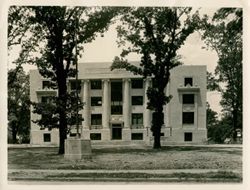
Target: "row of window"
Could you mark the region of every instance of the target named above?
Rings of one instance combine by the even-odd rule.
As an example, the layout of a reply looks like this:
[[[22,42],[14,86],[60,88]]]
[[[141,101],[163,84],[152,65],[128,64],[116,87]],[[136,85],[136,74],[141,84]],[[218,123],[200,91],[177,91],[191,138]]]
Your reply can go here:
[[[141,79],[132,79],[131,82],[131,88],[134,89],[142,89],[143,87],[143,80]],[[91,79],[90,84],[91,89],[95,89],[99,90],[102,89],[102,81],[100,80],[92,80]],[[81,90],[81,81],[71,80],[70,82],[71,90]],[[193,86],[193,78],[191,77],[185,77],[184,80],[184,86]],[[51,83],[50,81],[44,80],[46,81],[42,81],[42,87],[43,89],[50,88],[52,84]],[[155,86],[155,81],[153,81],[153,86]]]
[[[194,94],[183,94],[183,104],[194,104]],[[132,96],[131,99],[131,104],[134,105],[143,105],[143,96]],[[102,106],[102,97],[91,97],[91,106]],[[49,97],[51,96],[42,96],[41,98],[41,102],[44,103],[49,103],[51,98]]]
[[[143,140],[143,133],[131,133],[131,140]],[[193,141],[193,136],[192,132],[185,132],[184,135],[184,141],[189,142]],[[90,139],[93,140],[102,140],[101,137],[101,133],[91,133],[90,135]],[[51,142],[51,134],[49,133],[44,133],[43,136],[43,141],[46,142]],[[162,133],[161,136],[164,136],[164,133]]]
[[[143,87],[143,80],[141,79],[132,79],[131,82],[131,88],[134,89],[142,89]],[[94,90],[101,90],[102,88],[102,81],[100,80],[91,80],[90,83],[90,88]],[[76,89],[80,90],[81,88],[81,81],[78,81],[78,82],[74,80],[71,81],[70,82],[71,90],[76,90]]]
[[[194,124],[194,112],[183,112],[182,115],[182,123],[185,124]],[[131,115],[132,125],[143,125],[143,113],[132,113]],[[91,114],[91,125],[102,125],[102,114]],[[80,125],[82,124],[81,120],[80,119],[78,124]],[[79,114],[79,118],[83,117],[81,116],[83,115]]]
[[[132,125],[143,125],[143,114],[141,113],[133,113],[131,114],[132,120]],[[102,125],[102,114],[91,114],[91,125]]]

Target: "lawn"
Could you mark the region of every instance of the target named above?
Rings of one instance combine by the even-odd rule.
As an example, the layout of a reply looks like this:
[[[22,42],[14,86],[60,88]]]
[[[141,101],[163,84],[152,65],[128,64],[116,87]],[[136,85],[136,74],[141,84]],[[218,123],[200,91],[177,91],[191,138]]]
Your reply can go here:
[[[131,170],[156,169],[201,169],[242,170],[242,149],[237,147],[181,147],[170,147],[164,147],[160,150],[154,150],[150,147],[132,148],[93,148],[92,152],[93,152],[91,159],[85,159],[78,161],[73,161],[65,160],[63,155],[57,155],[57,148],[20,148],[18,149],[12,148],[8,150],[8,169],[47,169],[51,170],[58,169],[104,169],[119,170],[126,169]]]
[[[150,147],[140,147],[92,148],[92,157],[76,161],[72,161],[64,159],[63,155],[57,155],[58,148],[9,148],[8,153],[8,166],[9,172],[8,179],[12,181],[22,180],[29,181],[107,181],[118,181],[133,182],[137,181],[148,182],[198,182],[202,183],[209,182],[224,182],[222,183],[242,182],[242,148],[236,147],[206,147],[184,146],[182,147],[168,146],[158,150],[154,150]],[[210,169],[217,170],[212,172]]]

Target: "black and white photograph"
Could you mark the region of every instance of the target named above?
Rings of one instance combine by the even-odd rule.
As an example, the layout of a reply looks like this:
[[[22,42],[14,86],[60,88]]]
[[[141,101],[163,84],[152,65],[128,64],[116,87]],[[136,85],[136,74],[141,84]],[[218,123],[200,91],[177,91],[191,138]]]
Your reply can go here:
[[[6,19],[5,43],[6,51],[5,70],[0,72],[5,74],[6,92],[5,104],[1,104],[1,113],[6,111],[6,122],[1,122],[4,129],[3,151],[6,155],[5,172],[7,189],[14,186],[21,190],[28,185],[43,188],[47,185],[83,185],[118,185],[122,188],[127,185],[142,185],[133,188],[147,188],[147,185],[163,185],[164,189],[171,185],[196,185],[197,190],[208,185],[208,189],[217,187],[245,189],[246,185],[243,151],[246,147],[245,140],[245,133],[247,126],[243,125],[243,82],[243,46],[245,38],[243,38],[244,6],[215,6],[182,5],[114,4],[108,5],[88,4],[18,4],[5,5]]]

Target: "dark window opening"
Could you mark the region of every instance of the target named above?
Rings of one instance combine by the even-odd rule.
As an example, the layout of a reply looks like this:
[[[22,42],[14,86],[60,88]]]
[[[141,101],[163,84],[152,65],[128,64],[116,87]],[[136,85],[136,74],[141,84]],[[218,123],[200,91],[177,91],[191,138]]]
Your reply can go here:
[[[143,133],[132,133],[131,135],[131,139],[134,140],[143,140]]]
[[[114,115],[122,115],[123,113],[123,109],[122,105],[111,105],[111,114]]]
[[[184,79],[184,86],[191,85],[189,86],[193,86],[193,78],[189,77],[188,77]]]
[[[123,110],[122,103],[123,96],[122,93],[122,82],[118,81],[117,82],[115,81],[116,82],[111,82],[111,114],[114,115],[121,115],[122,113],[122,108]]]
[[[49,96],[42,96],[41,99],[41,103],[50,103],[51,101],[51,97]]]
[[[91,106],[101,106],[102,104],[102,97],[91,97]]]
[[[132,116],[132,125],[142,125],[143,123],[143,114],[141,113],[133,113]]]
[[[132,96],[132,105],[143,105],[143,96]]]
[[[90,139],[93,140],[101,140],[101,133],[91,133],[90,135]]]
[[[49,81],[42,81],[42,88],[45,89],[52,87],[51,86],[51,82]]]
[[[135,79],[131,80],[131,87],[134,89],[142,89],[143,87],[143,80],[141,79]]]
[[[194,124],[194,112],[183,112],[183,124]]]
[[[194,94],[183,94],[183,104],[194,104]]]
[[[102,125],[102,114],[91,114],[91,125]]]
[[[78,114],[78,118],[77,119],[77,114],[74,114],[71,118],[69,122],[70,125],[77,125],[78,122],[78,125],[82,125],[83,117],[82,119],[82,114]]]
[[[51,134],[47,133],[45,133],[44,135],[43,133],[43,138],[44,142],[51,142]]]
[[[184,133],[184,141],[192,141],[192,133],[191,132],[188,132]]]
[[[91,89],[102,89],[102,81],[100,80],[91,80]]]

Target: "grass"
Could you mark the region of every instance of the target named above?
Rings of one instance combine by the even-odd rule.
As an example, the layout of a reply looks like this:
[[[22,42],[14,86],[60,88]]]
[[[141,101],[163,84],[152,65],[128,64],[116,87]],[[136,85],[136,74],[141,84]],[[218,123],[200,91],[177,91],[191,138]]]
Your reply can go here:
[[[160,150],[154,150],[150,148],[111,148],[93,149],[92,159],[85,159],[78,161],[73,161],[65,160],[63,155],[57,155],[57,148],[26,148],[18,149],[10,148],[8,151],[8,165],[9,169],[80,169],[78,170],[87,169],[113,169],[111,170],[128,169],[169,169],[218,169],[222,170],[231,169],[236,169],[241,170],[242,166],[242,148],[210,147],[193,147],[164,147]]]
[[[145,181],[180,182],[242,182],[242,148],[236,147],[198,147],[190,146],[180,147],[168,146],[159,150],[155,150],[149,147],[131,148],[120,147],[114,148],[93,148],[91,158],[74,161],[64,159],[63,155],[57,155],[58,148],[9,148],[8,153],[8,163],[9,173],[8,178],[13,181],[20,180],[55,181],[124,181],[128,182],[133,181]],[[174,172],[166,173],[146,172],[146,170],[152,171],[157,170],[167,170],[169,169],[190,169],[192,172],[187,171],[183,172]],[[195,173],[194,169],[214,169],[217,171],[209,172]],[[80,172],[92,169],[98,170],[98,172],[94,171],[90,172]],[[115,170],[117,171],[108,173],[102,171],[103,170]],[[11,170],[12,169],[17,169],[17,171]],[[70,170],[65,172],[62,170]],[[75,169],[75,172],[70,171]],[[235,173],[231,171],[237,171]],[[26,170],[31,169],[31,171]]]

